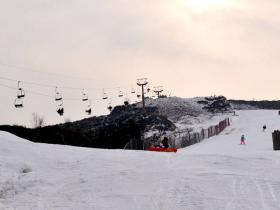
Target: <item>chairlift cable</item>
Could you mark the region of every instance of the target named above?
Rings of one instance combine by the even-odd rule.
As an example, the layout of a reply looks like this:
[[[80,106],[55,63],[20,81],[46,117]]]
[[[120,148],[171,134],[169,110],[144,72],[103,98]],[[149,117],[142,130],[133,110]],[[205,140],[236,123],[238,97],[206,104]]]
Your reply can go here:
[[[52,98],[53,100],[54,96],[52,95],[50,95],[42,93],[35,91],[29,90],[25,90],[25,92],[33,95],[38,95],[44,97]],[[0,84],[1,87],[3,87],[14,90],[18,90],[19,89],[8,85]],[[64,100],[71,101],[81,101],[81,99],[79,98],[64,98]],[[93,100],[97,101],[99,99],[90,99]]]
[[[98,91],[103,90],[119,90],[120,87],[110,87],[102,88],[82,87],[75,87],[67,86],[51,85],[43,83],[39,83],[23,80],[18,80],[6,77],[0,76],[0,80],[3,80],[15,82],[21,81],[22,83],[36,86],[41,87],[46,87],[51,88],[58,87],[59,89],[63,89],[76,90],[80,91],[84,89],[90,90],[94,90]],[[126,89],[130,87],[121,87],[122,89]]]

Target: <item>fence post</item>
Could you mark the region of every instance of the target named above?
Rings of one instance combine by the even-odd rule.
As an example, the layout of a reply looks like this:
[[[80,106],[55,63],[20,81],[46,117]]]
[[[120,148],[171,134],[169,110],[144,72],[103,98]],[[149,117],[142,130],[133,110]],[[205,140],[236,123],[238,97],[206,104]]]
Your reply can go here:
[[[273,137],[273,148],[276,152],[276,150],[280,150],[280,131],[279,130],[275,130],[277,131],[274,131],[272,135]]]

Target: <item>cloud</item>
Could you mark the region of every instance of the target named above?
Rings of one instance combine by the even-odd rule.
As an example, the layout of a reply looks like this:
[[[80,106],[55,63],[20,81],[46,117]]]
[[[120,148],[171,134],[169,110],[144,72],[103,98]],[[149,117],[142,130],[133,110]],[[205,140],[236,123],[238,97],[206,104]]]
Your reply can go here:
[[[102,88],[102,86],[120,86],[124,84],[131,86],[137,77],[145,76],[155,83],[163,85],[179,96],[189,96],[206,95],[218,92],[234,98],[253,98],[276,97],[278,84],[276,78],[280,77],[278,56],[279,48],[278,38],[280,34],[278,9],[279,4],[277,0],[237,0],[233,8],[213,9],[198,13],[178,0],[145,0],[141,1],[127,0],[84,0],[80,1],[72,0],[12,0],[8,1],[0,0],[1,5],[0,12],[0,62],[50,72],[89,78],[86,82],[81,79],[69,81],[70,85],[82,86],[84,85]],[[67,82],[61,77],[56,78],[34,75],[34,72],[16,73],[10,72],[5,75],[33,81],[41,80],[48,83]],[[98,107],[98,113],[104,112],[103,107]],[[260,85],[268,82],[266,86]],[[4,91],[0,90],[5,95]]]

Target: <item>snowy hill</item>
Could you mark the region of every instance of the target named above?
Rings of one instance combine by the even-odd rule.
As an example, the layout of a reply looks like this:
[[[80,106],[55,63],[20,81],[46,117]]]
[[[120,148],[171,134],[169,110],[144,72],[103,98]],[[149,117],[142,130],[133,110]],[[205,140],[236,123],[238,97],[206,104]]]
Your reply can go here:
[[[260,210],[265,209],[276,210],[280,209],[280,152],[272,151],[271,131],[280,128],[280,119],[276,111],[258,110],[260,111],[240,111],[233,121],[232,126],[228,128],[219,136],[214,137],[192,146],[181,150],[175,154],[170,154],[139,151],[109,150],[102,150],[32,143],[5,132],[0,132],[0,209],[11,210],[49,209],[62,210],[66,209],[85,210],[135,210],[184,210],[188,209],[195,210],[205,209],[210,210],[236,210],[245,209]],[[247,146],[239,145],[240,134],[245,134],[247,138]],[[262,124],[266,124],[268,128],[267,132],[262,132]]]
[[[147,107],[158,107],[161,114],[165,116],[174,123],[179,130],[184,130],[195,131],[217,123],[230,115],[231,117],[231,112],[210,112],[205,109],[206,105],[198,102],[205,101],[207,102],[206,97],[187,98],[171,97],[167,97],[169,98],[149,99],[147,101]],[[138,106],[142,106],[139,103]]]
[[[223,105],[228,105],[225,97],[192,98],[188,99],[174,97],[162,98],[154,100],[148,99],[145,114],[140,104],[134,105],[116,106],[109,115],[96,117],[90,117],[79,121],[33,129],[28,129],[24,127],[16,126],[0,126],[0,130],[8,131],[20,137],[36,142],[77,146],[85,147],[111,149],[138,149],[147,148],[152,145],[158,144],[164,136],[169,138],[170,144],[175,145],[179,148],[198,142],[202,139],[201,130],[217,124],[221,121],[228,117],[229,112],[223,108]],[[181,136],[188,136],[190,139],[192,134],[195,138],[188,140],[185,139],[183,144]]]
[[[176,97],[167,97],[169,98],[149,99],[147,101],[147,106],[155,106],[159,108],[160,112],[174,122],[178,121],[184,117],[188,116],[189,117],[197,117],[201,115],[208,115],[209,113],[205,110],[203,109],[203,105],[198,103],[196,103],[204,98],[188,98],[188,99]]]

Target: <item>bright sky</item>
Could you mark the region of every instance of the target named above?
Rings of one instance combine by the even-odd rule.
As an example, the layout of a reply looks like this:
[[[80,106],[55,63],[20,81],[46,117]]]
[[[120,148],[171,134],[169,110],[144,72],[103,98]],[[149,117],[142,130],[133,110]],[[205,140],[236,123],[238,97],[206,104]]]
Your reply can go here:
[[[81,89],[84,87],[92,100],[93,115],[107,114],[108,101],[102,101],[102,88],[106,91],[114,104],[120,103],[123,99],[117,99],[118,91],[129,92],[139,77],[148,77],[152,87],[158,85],[163,85],[167,94],[185,97],[202,96],[216,94],[223,94],[229,98],[242,99],[277,99],[279,94],[280,62],[278,58],[280,27],[280,15],[278,11],[280,4],[278,0],[151,0],[136,1],[132,0],[24,0],[0,0],[0,77],[8,78],[16,81],[0,79],[0,124],[8,123],[29,125],[33,111],[45,116],[48,123],[62,122],[66,119],[74,120],[85,118],[84,109],[87,104],[74,100],[64,100],[65,116],[61,118],[56,113],[56,106],[54,99],[28,93],[24,99],[24,109],[14,110],[13,105],[17,90],[7,88],[2,85],[16,88],[18,80],[50,85],[52,88],[23,83],[23,89],[50,96],[54,95],[54,86],[77,88],[80,89],[60,89],[64,97],[70,99],[81,99]]]

